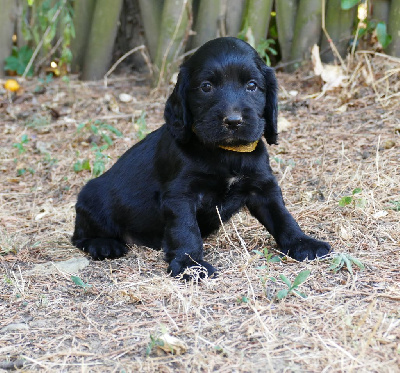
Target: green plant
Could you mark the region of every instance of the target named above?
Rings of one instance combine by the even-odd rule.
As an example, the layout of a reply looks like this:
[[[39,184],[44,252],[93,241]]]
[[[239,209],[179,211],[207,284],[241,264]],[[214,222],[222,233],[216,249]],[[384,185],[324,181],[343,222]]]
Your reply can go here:
[[[11,55],[5,59],[4,70],[7,70],[15,72],[19,75],[23,74],[33,54],[33,50],[26,45],[25,45],[20,48],[13,46]],[[28,71],[27,76],[33,76],[33,70],[32,68]]]
[[[149,131],[148,132],[145,116],[146,118],[146,112],[144,111],[143,110],[140,116],[136,121],[135,125],[137,136],[138,139],[141,140],[145,138]]]
[[[338,253],[340,254],[336,254],[332,260],[331,264],[329,268],[329,269],[334,271],[335,273],[342,269],[345,264],[347,269],[350,274],[353,274],[352,265],[353,264],[357,265],[362,271],[365,267],[361,261],[348,254],[342,253]]]
[[[263,60],[265,60],[266,64],[271,67],[271,61],[269,55],[270,54],[275,56],[278,54],[277,50],[273,47],[271,46],[276,43],[274,39],[265,39],[259,43],[255,48],[258,53]]]
[[[93,286],[89,284],[84,282],[80,277],[76,276],[72,275],[74,276],[71,276],[71,280],[78,286],[84,289],[85,291],[89,289],[89,288]]]
[[[150,341],[146,348],[146,356],[148,356],[151,354],[152,350],[158,346],[164,346],[164,342],[158,337],[156,337],[150,334]]]
[[[77,128],[77,133],[80,133],[86,130],[92,134],[100,137],[107,145],[111,146],[114,143],[110,135],[113,134],[119,137],[123,136],[122,132],[110,124],[107,123],[100,120],[95,120],[94,122],[90,121],[85,123],[81,123]]]
[[[94,146],[93,149],[95,152],[95,159],[93,163],[93,165],[92,172],[95,177],[97,177],[104,173],[105,169],[105,164],[107,159],[111,157],[102,153],[102,151],[107,149],[109,147],[105,145],[102,147]]]
[[[385,48],[391,43],[392,39],[391,35],[387,34],[387,27],[385,22],[379,22],[373,19],[363,19],[359,25],[358,35],[356,36],[361,37],[367,34],[371,34],[375,32],[377,38],[382,47]],[[341,0],[341,8],[344,10],[348,10],[363,3],[363,0]]]
[[[296,277],[292,284],[290,281],[287,277],[282,274],[279,274],[280,279],[286,284],[288,288],[278,291],[277,295],[277,299],[280,300],[284,298],[290,294],[291,293],[293,293],[303,298],[307,298],[307,297],[304,293],[300,292],[297,290],[298,286],[305,282],[310,274],[310,270],[302,270]],[[275,282],[277,282],[275,278],[271,277],[270,279]]]
[[[161,339],[160,338],[161,336],[167,333],[167,329],[165,325],[161,324],[160,326],[161,332],[162,333],[156,336],[150,334],[150,341],[146,348],[146,356],[149,356],[153,349],[157,347],[158,346],[164,346],[164,341]]]
[[[352,192],[352,196],[346,196],[342,197],[339,201],[339,206],[344,207],[350,204],[353,204],[353,207],[357,207],[364,208],[366,205],[366,201],[365,199],[361,197],[357,197],[357,195],[361,193],[363,189],[359,188],[355,188]]]
[[[282,260],[279,256],[269,252],[268,249],[269,248],[264,248],[262,252],[258,250],[253,250],[253,252],[257,254],[261,257],[264,257],[267,263],[274,263],[281,262]],[[264,269],[268,266],[266,266],[265,265],[258,268],[259,269]]]
[[[35,87],[34,92],[37,93],[43,93],[45,89],[45,86],[49,84],[53,81],[53,75],[51,74],[47,74],[45,79],[41,78],[38,79],[38,83],[40,83]]]
[[[36,48],[42,42],[43,54],[46,55],[50,52],[57,55],[55,56],[51,55],[47,58],[59,57],[59,65],[69,64],[72,59],[72,54],[70,48],[71,39],[75,37],[75,30],[73,22],[73,2],[70,0],[28,0],[28,7],[24,7],[23,17],[28,21],[22,23],[22,32],[25,40],[29,42]],[[56,38],[60,48],[53,48]]]
[[[87,170],[90,171],[91,169],[90,162],[88,159],[84,159],[83,161],[78,160],[73,166],[73,170],[77,173],[83,171],[83,170]]]
[[[23,134],[19,143],[15,143],[14,142],[13,147],[18,149],[18,153],[21,154],[26,152],[26,147],[25,149],[24,144],[27,144],[29,142],[29,138],[27,134]]]
[[[242,297],[238,297],[237,300],[238,303],[245,303],[245,304],[249,303],[249,301],[248,297],[244,296],[240,296]]]
[[[396,211],[400,211],[400,201],[390,201],[390,203],[392,206],[390,208]]]
[[[17,169],[17,176],[21,176],[25,174],[28,171],[32,176],[35,172],[35,170],[33,168],[29,167],[27,168],[23,168]]]
[[[243,29],[239,33],[237,37],[242,40],[247,42],[257,51],[260,56],[266,63],[269,67],[271,64],[269,54],[276,55],[279,53],[276,50],[272,45],[275,44],[275,40],[271,39],[267,39],[261,40],[257,45],[251,29],[248,23],[248,19],[246,16]]]

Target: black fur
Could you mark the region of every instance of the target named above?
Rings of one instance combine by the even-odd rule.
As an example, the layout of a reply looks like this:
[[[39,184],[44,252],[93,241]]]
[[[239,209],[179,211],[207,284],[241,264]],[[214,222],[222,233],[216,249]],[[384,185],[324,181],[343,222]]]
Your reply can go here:
[[[266,66],[251,46],[236,38],[218,38],[205,44],[181,66],[178,81],[165,106],[165,124],[129,150],[103,175],[90,181],[80,192],[76,206],[76,224],[72,243],[96,259],[115,258],[127,253],[126,244],[134,243],[165,251],[168,270],[173,276],[181,274],[189,267],[199,265],[204,267],[209,276],[215,273],[215,268],[203,260],[203,239],[220,227],[217,207],[224,222],[245,206],[262,223],[275,239],[281,251],[298,260],[313,259],[327,254],[330,249],[329,244],[306,236],[285,207],[279,187],[269,165],[268,153],[263,142],[259,141],[254,151],[245,153],[222,149],[218,145],[235,146],[248,144],[261,139],[263,134],[269,144],[275,144],[277,140],[277,83],[273,70]]]

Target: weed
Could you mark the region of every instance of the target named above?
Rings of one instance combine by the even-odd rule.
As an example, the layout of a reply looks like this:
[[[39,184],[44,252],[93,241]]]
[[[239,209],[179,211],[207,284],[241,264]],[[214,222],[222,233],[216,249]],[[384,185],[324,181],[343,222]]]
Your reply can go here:
[[[51,122],[50,117],[46,115],[42,115],[38,114],[39,115],[33,115],[31,119],[25,123],[26,127],[30,128],[40,133],[46,133],[50,132],[51,128],[50,127]]]
[[[249,303],[249,301],[248,297],[244,296],[240,296],[242,297],[238,297],[237,301],[240,305],[240,303],[245,303],[245,304]]]
[[[27,144],[29,141],[28,135],[24,134],[23,134],[19,143],[14,143],[13,146],[14,148],[18,149],[18,153],[21,154],[26,152],[26,147],[25,149],[24,144]]]
[[[137,138],[140,140],[144,139],[148,133],[150,131],[147,129],[146,118],[145,120],[146,114],[145,110],[144,112],[143,110],[139,118],[136,120],[135,127],[137,134]]]
[[[291,159],[287,160],[282,159],[278,157],[273,157],[273,160],[279,164],[287,167],[294,168],[296,165],[295,161]]]
[[[73,166],[73,170],[77,173],[83,171],[83,170],[87,170],[90,171],[91,169],[90,162],[88,159],[84,159],[83,161],[78,160]]]
[[[257,254],[261,257],[264,257],[267,263],[274,263],[281,262],[282,260],[279,256],[269,252],[268,249],[269,248],[264,248],[263,252],[262,252],[258,250],[253,250],[253,252]],[[268,267],[265,265],[258,268],[259,269],[264,269]]]
[[[395,211],[400,211],[400,201],[390,201],[390,204],[393,205],[389,208]]]
[[[256,46],[254,36],[250,26],[249,25],[248,17],[246,15],[244,22],[244,26],[237,36],[238,38],[247,42],[257,51],[260,56],[266,63],[269,67],[271,64],[269,54],[273,55],[277,55],[278,53],[272,45],[275,44],[275,40],[271,39],[262,39]]]
[[[29,62],[33,54],[33,50],[26,45],[20,48],[14,47],[12,48],[12,52],[10,56],[5,59],[5,65],[3,69],[15,72],[19,75],[21,75],[24,73],[25,69]],[[33,69],[31,68],[26,76],[33,76]]]
[[[164,326],[166,325],[160,324],[161,334],[157,336],[150,334],[150,341],[146,348],[146,356],[149,356],[153,350],[155,348],[159,346],[164,346],[164,341],[161,339],[160,338],[162,335],[167,333],[167,328]]]
[[[93,147],[93,148],[95,152],[95,159],[93,163],[93,167],[92,170],[93,176],[97,177],[104,173],[106,160],[110,158],[108,155],[102,153],[103,149],[104,150],[108,148],[104,146],[102,147]]]
[[[105,122],[99,120],[95,120],[94,122],[88,121],[90,122],[82,123],[77,127],[77,134],[85,130],[89,132],[94,135],[98,136],[109,146],[113,145],[113,141],[110,135],[113,134],[119,137],[123,136],[122,132],[121,132],[113,126]]]
[[[93,286],[89,284],[84,282],[83,281],[80,277],[76,276],[71,276],[71,280],[78,286],[84,289],[84,292]]]
[[[335,273],[342,269],[345,264],[347,269],[350,274],[353,274],[352,265],[353,264],[357,265],[362,271],[365,267],[364,264],[359,260],[355,258],[348,254],[340,253],[335,255],[329,268],[329,269],[334,271]]]
[[[72,59],[72,54],[70,49],[71,39],[75,37],[75,30],[73,22],[73,8],[71,2],[65,2],[61,0],[48,0],[38,1],[28,0],[28,7],[23,7],[23,19],[30,20],[22,23],[22,31],[25,41],[29,42],[36,47],[40,43],[43,37],[43,45],[44,55],[51,51],[54,45],[54,40],[57,36],[57,31],[62,31],[61,46],[55,51],[59,60],[59,65],[66,65],[70,63]],[[60,12],[58,17],[54,21],[53,17],[58,12]],[[62,53],[58,53],[59,49]]]
[[[150,334],[150,341],[146,348],[146,356],[149,356],[153,350],[155,348],[158,346],[164,346],[164,342],[158,337],[156,337]]]
[[[290,281],[287,277],[282,274],[279,274],[280,279],[286,284],[288,288],[278,291],[277,295],[277,299],[280,300],[284,298],[290,294],[291,293],[293,293],[303,298],[307,298],[307,296],[303,293],[298,291],[297,289],[299,285],[306,281],[306,280],[310,274],[310,270],[302,270],[296,277],[292,284]],[[270,279],[275,282],[277,282],[275,278],[271,277]]]
[[[21,176],[25,174],[27,172],[29,172],[32,176],[35,172],[35,170],[33,168],[29,167],[27,168],[21,168],[17,169],[17,176]]]
[[[45,79],[41,78],[38,79],[39,84],[35,87],[34,92],[35,93],[43,93],[46,85],[47,85],[53,81],[53,77],[52,74],[47,74]]]
[[[344,207],[348,205],[353,204],[354,209],[355,207],[364,208],[366,205],[366,201],[364,198],[355,196],[362,192],[362,188],[355,188],[352,192],[352,196],[346,196],[342,197],[339,201],[339,206]]]

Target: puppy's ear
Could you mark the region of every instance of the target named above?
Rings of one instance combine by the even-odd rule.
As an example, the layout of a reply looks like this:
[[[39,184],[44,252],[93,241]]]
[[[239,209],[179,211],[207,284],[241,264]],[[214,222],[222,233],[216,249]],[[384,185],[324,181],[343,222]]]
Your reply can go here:
[[[187,69],[183,66],[181,66],[176,85],[166,104],[164,112],[164,117],[168,129],[174,138],[175,138],[179,141],[184,142],[188,141],[191,135],[192,118],[187,103],[187,92],[189,84],[189,75]]]
[[[277,144],[278,136],[277,120],[278,112],[278,100],[277,93],[278,87],[276,78],[273,69],[267,66],[263,66],[263,73],[265,81],[266,93],[266,102],[264,110],[265,127],[264,131],[264,135],[266,139],[268,144]]]

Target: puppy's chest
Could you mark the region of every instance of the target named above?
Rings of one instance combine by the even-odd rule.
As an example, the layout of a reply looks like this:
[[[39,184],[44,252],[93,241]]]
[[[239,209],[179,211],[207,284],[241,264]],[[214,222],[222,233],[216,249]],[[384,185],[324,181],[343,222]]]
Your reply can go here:
[[[200,191],[198,194],[200,205],[205,206],[213,206],[218,205],[231,198],[236,198],[243,194],[243,190],[245,189],[245,177],[241,175],[234,176],[230,175],[225,177],[216,177],[208,183],[207,187]]]

